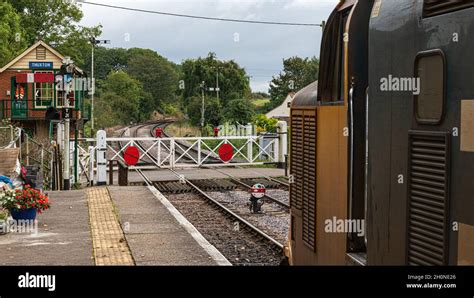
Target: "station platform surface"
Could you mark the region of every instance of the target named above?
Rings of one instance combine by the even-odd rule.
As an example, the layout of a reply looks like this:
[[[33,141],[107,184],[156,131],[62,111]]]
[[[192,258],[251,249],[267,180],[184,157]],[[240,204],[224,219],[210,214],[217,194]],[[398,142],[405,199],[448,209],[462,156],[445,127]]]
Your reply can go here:
[[[230,175],[237,178],[252,178],[273,177],[283,177],[285,173],[284,169],[270,168],[230,168],[220,167],[217,171],[213,169],[205,168],[199,168],[175,169],[175,171],[183,175],[190,180],[207,179],[222,179],[229,177],[223,173]],[[161,169],[159,170],[143,170],[144,174],[153,182],[166,181],[178,181],[179,179],[174,173],[166,169]],[[129,183],[133,184],[136,183],[143,183],[143,179],[135,170],[129,170],[128,177]],[[114,171],[114,183],[117,184],[118,175],[117,171]]]
[[[42,214],[37,215],[37,233],[32,233],[32,229],[20,231],[22,233],[12,232],[0,236],[0,265],[94,265],[91,233],[89,227],[89,220],[87,199],[84,190],[76,190],[74,191],[65,191],[49,192],[49,196],[52,206]]]
[[[0,265],[229,265],[230,263],[191,226],[169,203],[160,193],[145,186],[132,186],[124,187],[104,186],[72,191],[48,192],[52,207],[37,217],[37,233],[21,233],[11,232],[0,236]]]
[[[187,231],[185,222],[179,222],[165,205],[161,203],[148,187],[142,186],[117,187],[110,186],[108,189],[115,206],[129,247],[135,261],[136,265],[229,265],[224,257],[214,249],[211,256],[205,249],[212,246],[202,238],[197,240]]]

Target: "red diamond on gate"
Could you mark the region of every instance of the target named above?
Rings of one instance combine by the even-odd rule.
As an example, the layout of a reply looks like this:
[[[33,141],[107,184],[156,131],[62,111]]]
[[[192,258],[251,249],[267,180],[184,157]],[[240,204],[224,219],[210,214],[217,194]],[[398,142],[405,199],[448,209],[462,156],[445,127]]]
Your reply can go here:
[[[140,158],[140,154],[138,148],[134,146],[128,146],[124,153],[124,159],[127,165],[132,166],[136,165],[138,162]]]
[[[218,153],[220,158],[223,162],[227,162],[231,160],[233,156],[234,152],[233,151],[233,147],[229,144],[222,144],[219,148]]]

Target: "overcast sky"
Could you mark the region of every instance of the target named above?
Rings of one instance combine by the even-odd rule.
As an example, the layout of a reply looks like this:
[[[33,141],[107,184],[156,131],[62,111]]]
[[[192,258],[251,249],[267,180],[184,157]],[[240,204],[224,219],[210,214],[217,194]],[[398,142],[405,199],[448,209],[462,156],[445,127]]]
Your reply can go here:
[[[87,4],[81,4],[85,16],[80,24],[88,26],[102,24],[103,30],[102,39],[110,39],[112,43],[110,47],[131,47],[150,48],[172,61],[179,63],[185,59],[205,56],[211,51],[216,53],[219,59],[234,60],[245,68],[250,77],[252,91],[267,91],[272,75],[277,75],[282,68],[282,59],[294,56],[306,57],[319,56],[321,33],[321,27],[282,26],[233,23],[182,18],[99,7]],[[92,2],[166,12],[225,18],[265,21],[309,23],[319,23],[327,18],[338,0],[86,0]]]

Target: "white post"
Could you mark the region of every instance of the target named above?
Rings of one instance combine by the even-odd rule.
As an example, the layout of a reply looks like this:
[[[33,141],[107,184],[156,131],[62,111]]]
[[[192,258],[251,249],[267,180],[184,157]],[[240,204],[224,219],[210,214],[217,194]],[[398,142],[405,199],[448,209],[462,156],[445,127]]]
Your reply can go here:
[[[198,146],[197,151],[198,149],[198,166],[201,166],[201,143],[202,139],[198,139],[197,142]]]
[[[288,127],[286,121],[279,121],[277,125],[278,125],[279,142],[279,151],[278,162],[283,163],[285,162],[285,156],[287,155],[288,151]]]
[[[171,139],[170,142],[170,165],[172,169],[175,167],[175,143],[174,139]]]
[[[248,122],[246,129],[246,134],[249,138],[248,137],[247,152],[247,158],[250,164],[251,163],[253,162],[253,141],[250,137],[252,136],[252,125],[249,123]]]
[[[158,164],[161,168],[161,140],[158,140],[157,153],[157,158]]]
[[[95,39],[93,43],[92,42],[91,67],[91,80],[92,84],[91,103],[91,116],[90,114],[91,120],[91,132],[93,135],[94,129],[94,95],[95,91],[94,72],[94,57]]]
[[[96,151],[97,157],[97,185],[105,185],[107,177],[106,176],[106,167],[107,163],[105,153],[106,155],[106,132],[103,130],[99,130],[97,133],[97,147]]]
[[[89,154],[89,172],[90,186],[93,186],[94,182],[94,176],[95,158],[95,150],[93,146],[89,146],[88,150]]]

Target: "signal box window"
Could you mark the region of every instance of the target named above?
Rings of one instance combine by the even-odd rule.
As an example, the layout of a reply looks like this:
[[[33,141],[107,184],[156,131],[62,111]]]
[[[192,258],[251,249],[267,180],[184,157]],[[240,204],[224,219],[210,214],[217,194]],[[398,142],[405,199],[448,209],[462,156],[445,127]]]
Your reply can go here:
[[[415,116],[418,123],[423,124],[439,124],[443,120],[445,101],[445,58],[443,52],[440,50],[434,50],[432,51],[422,52],[418,54],[415,64],[415,77],[420,79],[420,90],[419,94],[414,96],[415,106]]]
[[[51,106],[53,101],[54,91],[54,87],[53,83],[35,83],[34,94],[34,100],[35,108],[46,108]],[[51,72],[35,72],[38,73],[53,73]]]

